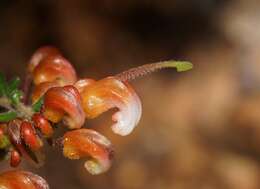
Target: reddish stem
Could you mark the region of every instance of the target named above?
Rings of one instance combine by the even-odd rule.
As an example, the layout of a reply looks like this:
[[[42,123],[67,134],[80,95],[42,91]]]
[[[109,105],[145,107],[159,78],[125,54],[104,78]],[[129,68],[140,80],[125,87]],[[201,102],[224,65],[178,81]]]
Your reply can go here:
[[[29,102],[29,97],[30,89],[32,81],[32,77],[31,74],[27,73],[25,77],[25,79],[23,85],[22,90],[24,94],[22,101],[24,104],[28,104]]]

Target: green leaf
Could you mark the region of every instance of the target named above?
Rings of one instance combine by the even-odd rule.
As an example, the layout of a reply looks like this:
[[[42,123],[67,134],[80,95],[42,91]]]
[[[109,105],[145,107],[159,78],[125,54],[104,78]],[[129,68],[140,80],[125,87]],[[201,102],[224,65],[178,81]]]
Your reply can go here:
[[[16,118],[17,117],[17,113],[12,111],[7,111],[9,112],[1,113],[0,114],[0,122],[7,122],[12,120]]]
[[[32,107],[35,112],[39,112],[40,111],[42,106],[44,102],[44,98],[42,96],[37,102],[32,105]]]
[[[21,82],[20,78],[19,77],[15,77],[15,78],[11,80],[8,84],[8,90],[9,94],[13,92],[15,90],[17,90]]]
[[[9,94],[9,98],[11,99],[12,104],[17,105],[20,101],[23,95],[22,91],[21,91],[17,89],[13,90],[15,91],[11,91],[13,92]]]

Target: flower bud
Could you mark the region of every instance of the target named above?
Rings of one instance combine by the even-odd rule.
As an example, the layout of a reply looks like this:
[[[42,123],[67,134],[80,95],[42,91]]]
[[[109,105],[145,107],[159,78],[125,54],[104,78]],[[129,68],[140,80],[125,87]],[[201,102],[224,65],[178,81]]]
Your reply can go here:
[[[21,131],[21,136],[27,146],[34,151],[39,150],[42,146],[43,144],[41,140],[36,133],[36,132],[31,123],[26,121],[23,121],[21,124],[20,133]]]
[[[52,82],[56,81],[61,85],[68,85],[73,84],[77,81],[76,73],[74,69],[68,60],[63,57],[59,55],[55,55],[53,56],[49,56],[44,58],[35,68],[33,72],[33,80],[35,85],[39,85],[40,83],[47,82]]]
[[[71,129],[75,129],[79,128],[84,124],[85,120],[85,115],[82,106],[81,96],[80,95],[76,88],[72,86],[66,86],[64,87],[55,87],[48,90],[45,95],[44,100],[44,116],[49,120],[55,123],[59,122],[62,118],[63,119],[66,125]]]
[[[41,151],[32,151],[32,149],[28,146],[24,145],[24,139],[22,139],[22,135],[21,128],[22,121],[20,119],[16,119],[11,121],[8,123],[6,134],[7,133],[9,139],[13,145],[16,150],[26,159],[31,163],[36,166],[40,166],[43,164],[44,158],[43,153],[42,155]],[[27,136],[26,133],[25,135]],[[30,143],[29,141],[28,144]],[[30,136],[29,134],[28,136]]]
[[[46,137],[49,137],[53,135],[53,129],[51,125],[45,117],[39,113],[35,113],[32,118],[35,127],[40,129],[41,133]]]
[[[10,166],[12,167],[16,167],[20,164],[21,160],[21,156],[20,156],[19,152],[13,149],[12,151],[11,149],[10,156]]]

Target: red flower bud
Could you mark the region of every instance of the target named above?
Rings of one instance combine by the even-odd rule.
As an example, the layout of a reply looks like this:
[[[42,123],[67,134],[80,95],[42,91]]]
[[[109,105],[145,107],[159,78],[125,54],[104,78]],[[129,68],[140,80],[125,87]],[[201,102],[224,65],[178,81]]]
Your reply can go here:
[[[20,153],[23,157],[27,159],[28,161],[36,166],[38,166],[42,165],[43,161],[43,157],[40,151],[31,151],[31,149],[27,147],[23,144],[21,130],[21,125],[22,121],[18,119],[16,119],[14,120],[9,122],[7,129],[7,133],[11,142],[14,146]]]
[[[14,171],[8,171],[1,174],[0,175],[0,188],[7,189],[49,189],[48,183],[41,177],[37,175],[30,172],[16,170]]]
[[[52,127],[48,121],[44,116],[39,113],[35,113],[32,118],[35,127],[40,129],[41,133],[45,135],[44,136],[48,137],[52,136],[53,132],[53,128]]]
[[[113,157],[113,151],[112,146],[109,140],[97,132],[93,130],[87,129],[79,129],[77,130],[70,131],[66,133],[65,132],[63,143],[64,146],[63,151],[64,156],[70,159],[78,159],[91,156],[89,157],[92,159],[87,160],[84,165],[87,170],[92,174],[99,174],[104,172],[109,169],[111,165],[111,161]]]
[[[108,77],[89,85],[87,85],[81,93],[83,103],[83,107],[87,118],[94,118],[98,116],[102,113],[110,109],[115,107],[120,110],[114,114],[112,118],[116,123],[112,126],[112,130],[116,133],[122,135],[126,135],[130,133],[138,123],[140,119],[142,110],[141,103],[139,98],[131,86],[127,83],[119,80],[113,77]]]
[[[25,144],[29,146],[29,148],[33,150],[34,151],[39,150],[42,146],[43,145],[41,140],[36,133],[36,132],[31,123],[26,121],[23,121],[21,124],[20,133],[21,131],[21,136],[25,143]]]
[[[53,122],[59,122],[62,118],[70,129],[74,129],[79,128],[84,124],[85,120],[85,115],[82,106],[81,96],[80,95],[76,88],[72,86],[66,86],[64,87],[55,87],[48,90],[45,95],[44,100],[44,116],[49,120]]]
[[[16,167],[20,164],[21,160],[21,157],[18,151],[14,150],[11,150],[10,157],[10,166],[12,167]]]
[[[70,62],[63,57],[59,55],[55,55],[53,56],[49,56],[44,58],[35,68],[33,72],[33,78],[35,85],[39,85],[40,83],[47,82],[52,82],[57,81],[59,84],[64,85],[74,84],[77,80],[76,73]]]

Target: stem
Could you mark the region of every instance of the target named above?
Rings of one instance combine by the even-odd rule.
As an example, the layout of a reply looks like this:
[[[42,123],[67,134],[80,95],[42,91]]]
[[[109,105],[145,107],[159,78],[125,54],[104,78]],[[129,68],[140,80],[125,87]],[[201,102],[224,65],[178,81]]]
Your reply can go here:
[[[23,103],[28,104],[29,98],[29,94],[32,81],[32,77],[31,74],[27,73],[25,79],[22,89],[22,90],[24,94],[24,96],[22,100]]]
[[[167,68],[176,68],[177,70],[177,72],[187,71],[193,68],[193,67],[192,63],[184,61],[176,61],[170,60],[172,61],[164,61],[155,63],[147,64],[137,67],[129,69],[129,70],[122,72],[114,76],[117,78],[122,81],[130,81],[142,76],[144,76],[150,73],[152,73],[159,70]]]
[[[18,115],[18,117],[22,117],[27,119],[31,119],[32,115],[33,117],[34,112],[31,107],[24,105],[26,104],[20,103],[16,106],[17,113]]]

